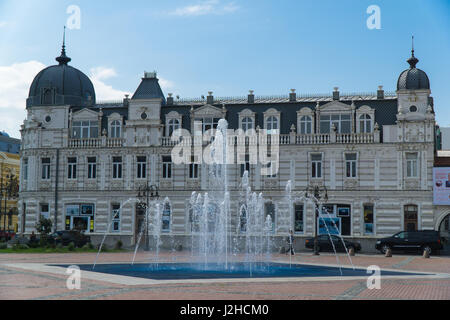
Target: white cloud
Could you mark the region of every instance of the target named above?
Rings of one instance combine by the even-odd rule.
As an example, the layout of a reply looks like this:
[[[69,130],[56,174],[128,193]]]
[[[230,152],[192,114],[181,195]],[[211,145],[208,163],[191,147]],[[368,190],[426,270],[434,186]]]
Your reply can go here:
[[[29,88],[36,74],[46,67],[45,65],[37,61],[28,61],[30,62],[18,63],[8,66],[0,66],[0,130],[3,130],[7,132],[13,137],[20,138],[20,128],[26,116],[26,100],[28,96]]]
[[[6,21],[0,21],[0,28],[4,27],[8,24],[7,23]]]
[[[171,12],[171,15],[180,16],[199,16],[203,15],[214,14],[218,15],[230,13],[237,11],[240,8],[233,2],[229,2],[225,4],[221,4],[220,0],[209,0],[207,1],[203,1],[196,4],[190,5],[183,7],[178,8]]]
[[[159,83],[163,91],[165,91],[173,89],[175,86],[175,85],[172,81],[159,77]]]
[[[117,76],[116,72],[113,68],[97,67],[90,70],[90,78],[94,86],[96,94],[96,98],[98,101],[105,100],[119,100],[123,99],[126,94],[130,94],[131,93],[115,89],[111,86],[106,84],[104,81]]]

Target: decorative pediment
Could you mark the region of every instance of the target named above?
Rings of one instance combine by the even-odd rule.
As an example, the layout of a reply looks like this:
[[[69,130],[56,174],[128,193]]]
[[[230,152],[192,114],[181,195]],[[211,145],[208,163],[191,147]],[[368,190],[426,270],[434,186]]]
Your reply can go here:
[[[346,112],[352,111],[352,106],[338,101],[333,101],[324,105],[319,108],[321,112],[337,112],[348,111]]]
[[[123,115],[122,117],[121,115],[117,113],[114,113],[110,115],[109,114],[108,119],[110,121],[117,120],[121,120],[123,119]]]
[[[314,115],[314,111],[310,108],[306,107],[302,108],[301,110],[297,111],[298,116],[310,115]]]
[[[370,114],[374,112],[374,109],[369,106],[365,105],[361,106],[357,111],[359,113],[366,113]]]
[[[196,117],[211,117],[222,118],[223,114],[223,110],[220,108],[215,107],[210,105],[205,105],[193,111],[193,115]]]
[[[72,119],[81,120],[89,120],[98,119],[100,113],[96,112],[92,110],[86,108],[72,114]]]
[[[242,117],[253,117],[255,116],[255,112],[251,111],[253,110],[247,109],[245,109],[238,114]]]
[[[181,116],[178,112],[174,111],[171,112],[166,115],[166,119],[177,119],[181,118]]]

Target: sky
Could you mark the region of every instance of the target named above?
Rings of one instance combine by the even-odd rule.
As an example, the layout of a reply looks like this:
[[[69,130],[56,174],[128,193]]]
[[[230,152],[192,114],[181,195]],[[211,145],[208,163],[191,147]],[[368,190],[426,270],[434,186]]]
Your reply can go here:
[[[415,36],[415,52],[420,61],[418,65],[430,77],[438,124],[442,126],[450,126],[450,37],[450,0],[255,0],[134,0],[124,1],[0,0],[0,131],[4,130],[14,137],[20,138],[20,127],[26,116],[25,105],[29,87],[35,75],[46,66],[56,64],[54,58],[60,54],[64,24],[68,26],[66,37],[67,54],[72,58],[71,65],[86,73],[94,83],[98,100],[121,100],[126,93],[134,93],[145,71],[157,71],[165,95],[172,93],[183,98],[199,97],[212,90],[215,96],[243,96],[253,89],[256,95],[288,94],[291,89],[296,89],[299,94],[330,93],[338,86],[343,93],[364,92],[376,92],[379,85],[383,85],[386,91],[395,91],[398,75],[409,66],[406,61],[411,55],[411,36]],[[380,8],[380,28],[370,29],[366,20],[373,21],[368,9],[372,4]]]

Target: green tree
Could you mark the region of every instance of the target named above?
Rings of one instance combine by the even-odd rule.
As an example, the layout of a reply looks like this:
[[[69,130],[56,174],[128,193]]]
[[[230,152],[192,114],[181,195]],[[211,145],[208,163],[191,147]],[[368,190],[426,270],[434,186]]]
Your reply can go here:
[[[36,225],[36,229],[37,231],[40,235],[40,246],[45,247],[48,243],[49,235],[51,234],[52,228],[52,221],[49,219],[44,218],[46,217],[41,216],[39,221]]]

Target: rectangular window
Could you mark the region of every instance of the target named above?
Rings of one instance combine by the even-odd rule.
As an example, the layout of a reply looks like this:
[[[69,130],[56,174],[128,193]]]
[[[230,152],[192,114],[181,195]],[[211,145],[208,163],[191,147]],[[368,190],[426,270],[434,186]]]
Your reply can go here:
[[[40,216],[46,219],[49,219],[50,217],[49,204],[41,204],[40,207]]]
[[[122,179],[122,157],[113,157],[113,179]]]
[[[28,159],[24,159],[23,162],[23,171],[22,169],[23,174],[23,178],[25,181],[28,180]]]
[[[98,138],[98,121],[76,121],[72,123],[72,138],[75,139],[81,139]]]
[[[171,179],[172,177],[172,160],[171,156],[164,156],[162,157],[163,169],[163,179]]]
[[[249,174],[250,176],[250,156],[251,155],[247,154],[245,156],[245,164],[241,164],[241,177],[243,177],[244,173],[247,171]]]
[[[372,205],[364,205],[364,231],[365,235],[373,235],[375,230],[374,229],[374,206]]]
[[[304,206],[302,205],[296,205],[298,204],[294,205],[294,232],[297,233],[303,233],[304,231]]]
[[[312,178],[322,178],[322,155],[320,154],[316,154],[311,156],[312,166]]]
[[[197,160],[196,157],[192,157],[191,159],[191,163],[189,165],[189,179],[198,179],[199,177],[199,165]]]
[[[418,176],[418,154],[416,153],[407,153],[406,155],[406,159],[407,177],[410,178],[417,178]]]
[[[89,157],[88,160],[88,179],[96,179],[97,171],[97,158],[95,157]]]
[[[73,180],[77,179],[77,158],[68,158],[68,178],[69,180]]]
[[[119,222],[121,221],[120,206],[119,204],[113,204],[112,207],[112,232],[120,232],[121,223]]]
[[[146,179],[147,161],[147,157],[143,156],[139,156],[141,157],[137,157],[137,179]]]
[[[347,154],[345,155],[346,161],[346,177],[349,178],[356,178],[357,176],[357,154]]]
[[[42,161],[42,180],[50,180],[50,165],[51,161],[50,158],[44,158],[40,161]]]

